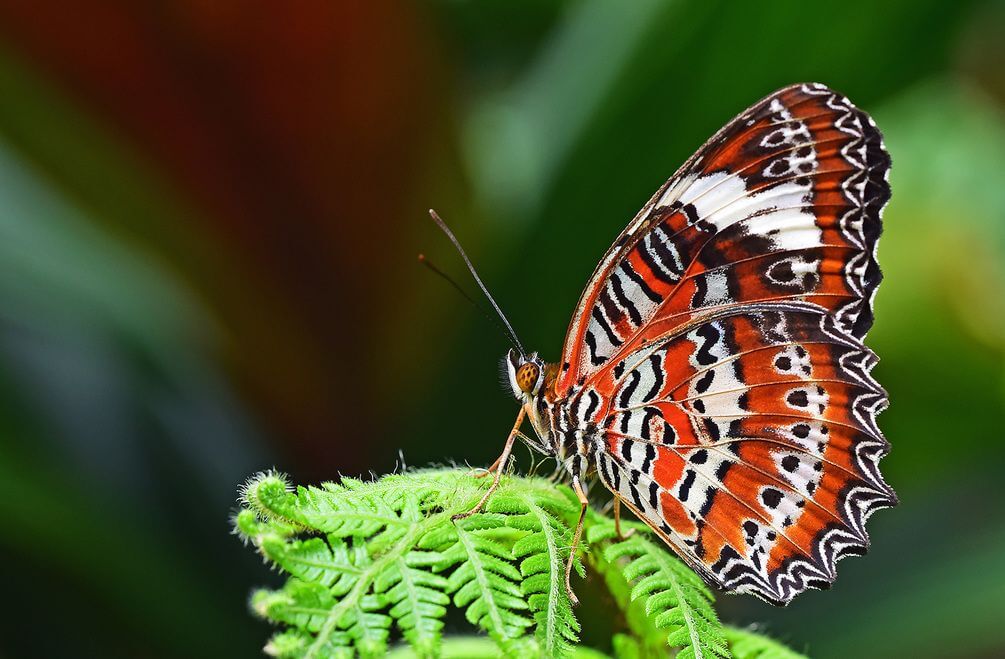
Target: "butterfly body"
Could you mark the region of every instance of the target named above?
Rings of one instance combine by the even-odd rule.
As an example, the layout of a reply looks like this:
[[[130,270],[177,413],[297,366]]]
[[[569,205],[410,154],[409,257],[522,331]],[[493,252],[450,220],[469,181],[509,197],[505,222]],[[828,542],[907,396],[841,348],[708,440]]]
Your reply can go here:
[[[585,506],[582,482],[590,472],[710,583],[728,591],[749,593],[781,605],[809,587],[827,587],[835,579],[838,558],[866,551],[865,521],[874,510],[896,504],[895,494],[879,474],[878,461],[890,448],[874,421],[888,399],[870,372],[877,358],[862,342],[872,322],[872,299],[881,278],[876,257],[881,212],[890,195],[886,180],[890,162],[872,118],[823,85],[805,84],[781,89],[748,109],[720,130],[651,198],[602,258],[576,307],[559,364],[511,351],[505,361],[511,387],[536,433],[530,445],[564,463]]]

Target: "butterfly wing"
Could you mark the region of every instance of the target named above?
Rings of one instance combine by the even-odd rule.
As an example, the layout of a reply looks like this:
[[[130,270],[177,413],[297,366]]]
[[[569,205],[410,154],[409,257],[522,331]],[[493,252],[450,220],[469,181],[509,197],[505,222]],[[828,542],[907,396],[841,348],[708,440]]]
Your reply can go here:
[[[873,510],[894,504],[895,497],[878,472],[878,462],[889,447],[875,423],[875,415],[886,403],[886,395],[869,373],[876,358],[862,343],[842,330],[833,315],[812,303],[755,304],[718,313],[666,337],[629,356],[624,377],[611,384],[609,400],[599,424],[602,429],[594,457],[601,480],[708,579],[725,590],[753,593],[775,603],[785,603],[808,586],[824,587],[835,579],[835,562],[844,555],[861,552],[869,544],[864,523]]]
[[[557,391],[562,395],[597,372],[613,358],[711,308],[761,300],[808,299],[832,311],[849,334],[862,338],[872,324],[871,299],[881,278],[874,252],[881,225],[879,215],[889,196],[889,159],[873,121],[843,97],[819,84],[788,86],[760,101],[726,125],[662,186],[627,227],[598,265],[580,300],[566,336]]]
[[[843,97],[820,85],[797,85],[776,92],[731,121],[663,186],[617,240],[587,286],[567,336],[558,388],[577,426],[597,428],[595,461],[601,480],[709,581],[731,591],[750,593],[783,604],[808,587],[824,587],[835,579],[835,561],[846,554],[861,553],[868,544],[864,523],[873,510],[896,503],[876,465],[889,446],[874,422],[887,397],[869,373],[877,358],[861,343],[872,322],[871,299],[881,278],[875,256],[882,209],[889,197],[889,160],[872,120]]]

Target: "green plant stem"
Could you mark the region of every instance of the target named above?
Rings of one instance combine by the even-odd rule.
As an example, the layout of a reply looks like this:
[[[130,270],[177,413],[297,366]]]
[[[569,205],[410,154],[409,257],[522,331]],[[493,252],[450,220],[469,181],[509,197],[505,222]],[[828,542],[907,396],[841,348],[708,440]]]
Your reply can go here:
[[[558,615],[558,608],[557,603],[563,595],[564,581],[558,578],[560,573],[552,569],[549,574],[548,605],[546,609],[547,622],[545,627],[546,633],[544,640],[544,651],[553,654],[560,643],[560,639],[556,638],[556,631],[559,627],[557,619]],[[560,557],[557,535],[550,522],[550,515],[539,506],[528,500],[528,507],[538,520],[548,548],[548,556],[553,557]]]

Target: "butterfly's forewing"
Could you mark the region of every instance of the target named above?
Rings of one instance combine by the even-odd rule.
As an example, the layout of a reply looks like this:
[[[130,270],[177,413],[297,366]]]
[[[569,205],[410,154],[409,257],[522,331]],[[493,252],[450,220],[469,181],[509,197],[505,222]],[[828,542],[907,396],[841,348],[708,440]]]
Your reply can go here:
[[[567,336],[558,391],[576,418],[589,398],[590,418],[577,420],[598,427],[597,469],[602,480],[712,583],[783,604],[806,588],[833,582],[837,558],[862,551],[869,542],[863,525],[874,509],[894,504],[895,496],[879,474],[877,463],[889,448],[874,421],[887,396],[869,374],[876,358],[861,342],[872,321],[871,298],[880,279],[875,253],[882,208],[889,197],[889,159],[871,119],[844,98],[819,84],[784,88],[743,113],[710,140],[651,200],[606,255],[584,294]]]
[[[890,195],[886,177],[890,161],[871,119],[843,97],[820,85],[799,85],[780,90],[743,112],[708,141],[649,201],[602,259],[580,300],[565,340],[559,394],[598,371],[615,355],[686,322],[693,315],[713,307],[770,299],[808,299],[833,311],[850,334],[862,338],[871,324],[870,297],[880,278],[874,250],[880,227],[879,214]]]

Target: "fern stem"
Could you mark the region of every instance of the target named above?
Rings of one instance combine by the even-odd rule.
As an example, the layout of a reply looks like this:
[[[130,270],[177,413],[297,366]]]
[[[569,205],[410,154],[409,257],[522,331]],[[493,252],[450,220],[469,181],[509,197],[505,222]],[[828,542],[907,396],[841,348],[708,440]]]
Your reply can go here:
[[[558,606],[561,597],[565,597],[564,585],[558,577],[561,573],[561,560],[556,567],[554,564],[549,572],[549,582],[548,603],[546,612],[547,618],[547,623],[545,627],[544,649],[549,655],[554,655],[559,645],[561,639],[556,638],[559,629],[558,618],[559,613]],[[534,502],[533,497],[524,497],[525,503],[538,520],[548,547],[548,553],[554,563],[559,554],[559,549],[555,530],[550,521],[551,517],[547,512]]]
[[[430,635],[428,629],[423,629],[422,610],[423,602],[419,591],[419,587],[415,580],[415,576],[411,568],[404,557],[399,557],[397,561],[402,583],[406,592],[406,596],[411,603],[409,607],[413,612],[414,620],[414,625],[412,629],[415,635],[416,641]]]
[[[683,606],[679,608],[688,631],[691,646],[694,650],[696,659],[703,659],[702,644],[697,625],[690,607]],[[686,600],[686,595],[681,587],[680,581],[676,578],[672,578],[670,582],[678,601],[682,602]],[[673,574],[672,570],[672,566],[668,565],[666,561],[660,560],[661,566],[668,574]],[[662,559],[663,554],[656,554]]]

